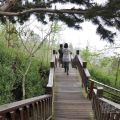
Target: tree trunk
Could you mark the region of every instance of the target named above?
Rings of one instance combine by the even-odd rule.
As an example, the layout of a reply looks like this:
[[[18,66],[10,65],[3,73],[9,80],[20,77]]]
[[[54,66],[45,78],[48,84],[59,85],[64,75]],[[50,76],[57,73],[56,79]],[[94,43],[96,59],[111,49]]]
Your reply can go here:
[[[118,62],[116,74],[115,83],[115,87],[117,84],[119,72],[120,60],[119,56],[118,58]]]
[[[24,75],[22,81],[22,90],[23,94],[22,98],[24,101],[25,97],[25,83],[26,75]]]

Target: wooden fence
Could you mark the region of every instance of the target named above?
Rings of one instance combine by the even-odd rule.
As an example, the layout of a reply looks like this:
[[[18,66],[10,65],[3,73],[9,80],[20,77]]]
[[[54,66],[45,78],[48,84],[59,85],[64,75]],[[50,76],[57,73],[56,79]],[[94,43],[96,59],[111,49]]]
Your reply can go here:
[[[103,88],[101,87],[97,87],[97,89],[94,89],[93,92],[92,101],[92,105],[94,112],[95,118],[98,120],[120,120],[120,104],[116,103],[104,98],[103,95]]]
[[[79,50],[78,52],[77,50],[76,55],[74,59],[74,63],[78,70],[82,79],[82,87],[84,87],[89,99],[92,99],[92,103],[95,116],[96,120],[120,120],[120,90],[114,88],[99,82],[94,80],[90,79],[90,74],[87,68],[87,62],[82,60],[82,59],[79,54]],[[100,88],[102,88],[101,91],[100,93]]]
[[[31,98],[29,99],[23,100],[16,102],[12,102],[14,103],[7,104],[0,106],[0,120],[35,120],[39,119],[43,120],[50,119],[52,116],[52,96],[50,95],[43,95],[43,96]]]

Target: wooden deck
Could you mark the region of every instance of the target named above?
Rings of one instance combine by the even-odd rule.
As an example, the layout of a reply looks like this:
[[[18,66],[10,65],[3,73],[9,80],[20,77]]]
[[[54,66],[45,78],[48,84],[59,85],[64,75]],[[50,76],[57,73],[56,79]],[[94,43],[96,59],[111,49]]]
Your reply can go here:
[[[55,80],[54,85],[55,83],[54,96],[54,119],[57,120],[93,120],[93,115],[91,103],[85,96],[84,90],[81,87],[80,78],[79,74],[76,69],[72,68],[70,68],[69,75],[66,75],[66,73],[64,73],[64,69],[62,68],[56,68],[55,73]]]

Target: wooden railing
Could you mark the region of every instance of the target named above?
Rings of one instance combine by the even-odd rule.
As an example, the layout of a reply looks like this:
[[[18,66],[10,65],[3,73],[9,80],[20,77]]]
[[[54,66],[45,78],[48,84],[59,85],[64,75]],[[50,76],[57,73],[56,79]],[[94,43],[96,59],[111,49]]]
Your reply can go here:
[[[88,90],[88,81],[90,77],[90,75],[88,69],[86,68],[87,66],[87,62],[82,60],[82,59],[79,54],[79,51],[76,51],[77,54],[76,55],[74,59],[75,65],[76,63],[76,68],[78,68],[82,81],[82,87],[86,87],[85,88],[86,93]]]
[[[101,87],[96,87],[98,88],[93,90],[92,105],[94,112],[94,113],[96,120],[120,120],[120,104],[113,102],[104,98],[103,95],[103,88]]]
[[[12,102],[14,103],[7,104],[0,106],[0,120],[38,120],[36,119],[40,120],[44,120],[51,119],[52,115],[52,96],[50,95],[43,95],[43,96],[31,98],[29,99],[23,100],[16,102]]]
[[[52,119],[53,115],[53,98],[52,94],[53,90],[54,71],[57,64],[56,55],[55,56],[55,51],[53,51],[52,59],[50,63],[50,70],[48,82],[46,89],[46,94],[41,96],[28,99],[23,100],[16,102],[11,103],[9,104],[1,105],[0,108],[0,120],[48,120]]]
[[[89,79],[88,90],[89,90],[88,94],[89,98],[92,98],[93,93],[93,89],[97,88],[97,86],[99,86],[103,87],[103,97],[107,99],[120,104],[120,90],[117,89],[112,87],[99,82],[91,79]]]
[[[47,93],[52,94],[53,92],[53,88],[54,74],[55,69],[57,66],[57,60],[55,52],[55,50],[53,50],[52,58],[50,64],[50,69],[49,74],[48,83],[46,89],[46,93],[49,94]]]
[[[99,120],[120,120],[120,90],[114,88],[104,84],[91,79],[90,78],[90,74],[87,68],[87,62],[83,61],[79,54],[79,51],[75,52],[77,53],[74,59],[76,67],[78,68],[82,81],[82,87],[84,87],[89,99],[92,99],[93,102],[92,103],[96,119]],[[100,96],[99,92],[100,90],[96,88],[98,88],[102,87],[101,93],[102,93]],[[106,119],[109,118],[111,119]],[[95,92],[96,91],[98,92]]]

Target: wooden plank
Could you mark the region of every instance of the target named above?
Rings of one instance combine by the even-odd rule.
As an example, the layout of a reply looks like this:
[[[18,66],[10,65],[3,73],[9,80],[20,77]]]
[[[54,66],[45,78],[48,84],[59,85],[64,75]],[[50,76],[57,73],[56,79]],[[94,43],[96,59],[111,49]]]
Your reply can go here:
[[[55,80],[54,100],[54,104],[55,120],[91,120],[89,119],[93,118],[93,114],[91,102],[83,95],[83,90],[81,86],[79,74],[76,69],[72,68],[70,68],[69,75],[66,75],[66,73],[64,73],[64,69],[62,68],[57,68],[55,72]]]

